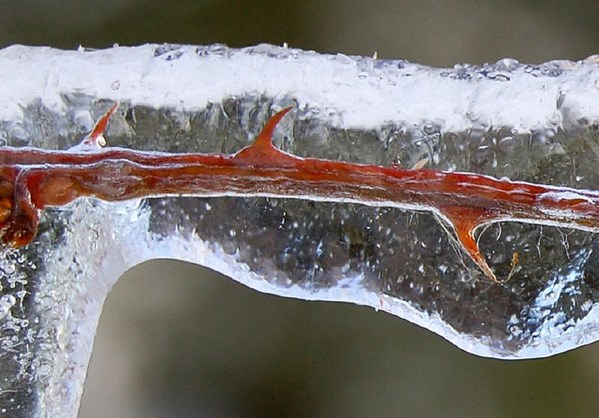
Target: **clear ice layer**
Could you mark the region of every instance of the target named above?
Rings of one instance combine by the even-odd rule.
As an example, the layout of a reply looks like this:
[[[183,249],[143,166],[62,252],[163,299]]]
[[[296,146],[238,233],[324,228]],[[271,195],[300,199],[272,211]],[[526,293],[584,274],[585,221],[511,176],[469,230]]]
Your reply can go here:
[[[0,249],[0,409],[10,416],[76,416],[102,303],[118,277],[134,265],[153,258],[173,258],[207,266],[259,291],[301,299],[347,301],[385,311],[432,330],[466,351],[483,356],[512,359],[548,356],[599,340],[599,239],[592,232],[507,221],[490,225],[478,234],[479,244],[489,265],[506,283],[492,283],[456,243],[453,233],[430,212],[338,202],[259,197],[241,198],[224,194],[212,197],[153,197],[116,204],[83,198],[66,207],[45,210],[36,240],[24,249]],[[267,45],[237,50],[219,46],[146,45],[142,47],[71,51],[15,46],[0,50],[0,145],[62,150],[77,144],[112,103],[121,103],[106,132],[108,146],[146,151],[232,153],[250,144],[273,111],[293,105],[293,115],[284,119],[274,138],[275,146],[293,155],[388,166],[418,167],[486,174],[499,178],[591,190],[599,190],[599,59],[593,56],[582,62],[557,61],[531,66],[507,59],[483,66],[458,65],[450,69],[435,69],[406,62],[319,54]]]

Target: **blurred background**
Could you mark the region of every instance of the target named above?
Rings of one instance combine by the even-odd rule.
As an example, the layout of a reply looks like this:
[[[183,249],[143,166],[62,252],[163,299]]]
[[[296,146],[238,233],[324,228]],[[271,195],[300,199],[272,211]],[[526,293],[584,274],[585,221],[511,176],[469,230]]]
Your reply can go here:
[[[80,414],[81,418],[110,417],[366,417],[532,417],[599,417],[599,348],[597,344],[544,360],[508,362],[479,358],[462,352],[434,334],[386,314],[351,305],[297,301],[259,294],[219,275],[196,266],[169,261],[154,261],[137,267],[121,278],[110,295],[101,322]],[[378,54],[379,58],[400,58],[434,66],[449,66],[463,62],[479,64],[510,56],[524,62],[537,63],[552,59],[582,59],[599,52],[599,8],[596,1],[525,0],[352,1],[346,0],[289,2],[274,0],[103,0],[1,0],[0,5],[0,48],[12,44],[47,45],[66,49],[167,42],[195,44],[225,43],[234,48],[267,42],[323,52],[368,55]]]

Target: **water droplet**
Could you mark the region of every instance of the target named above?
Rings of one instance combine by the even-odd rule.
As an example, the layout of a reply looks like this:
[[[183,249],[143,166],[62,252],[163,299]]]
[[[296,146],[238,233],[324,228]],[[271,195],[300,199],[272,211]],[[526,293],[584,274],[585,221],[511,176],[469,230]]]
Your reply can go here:
[[[513,71],[519,67],[520,67],[520,63],[518,60],[511,58],[504,58],[499,60],[495,63],[496,67],[499,71],[509,71],[509,72]]]
[[[466,111],[466,118],[471,121],[473,122],[477,121],[480,117],[480,114],[477,112],[471,110],[467,110],[469,111]]]

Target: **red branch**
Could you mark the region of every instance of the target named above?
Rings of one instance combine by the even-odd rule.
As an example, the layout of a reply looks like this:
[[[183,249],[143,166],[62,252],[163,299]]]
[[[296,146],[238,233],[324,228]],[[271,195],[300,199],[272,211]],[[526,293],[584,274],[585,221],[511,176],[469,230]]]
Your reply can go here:
[[[358,164],[311,158],[301,158],[282,152],[272,145],[272,135],[277,124],[291,109],[287,108],[272,116],[253,144],[232,155],[155,153],[121,149],[110,149],[87,152],[79,148],[63,151],[4,147],[0,149],[0,237],[4,243],[16,246],[28,245],[35,236],[41,210],[47,206],[63,206],[81,197],[91,196],[108,201],[122,201],[130,199],[174,195],[215,196],[266,196],[361,203],[372,206],[390,206],[413,210],[432,211],[445,220],[453,229],[464,250],[490,279],[498,281],[480,251],[474,233],[478,227],[493,222],[508,220],[561,226],[599,232],[599,192],[510,181],[477,174]],[[115,105],[99,121],[81,145],[88,148],[99,145]]]

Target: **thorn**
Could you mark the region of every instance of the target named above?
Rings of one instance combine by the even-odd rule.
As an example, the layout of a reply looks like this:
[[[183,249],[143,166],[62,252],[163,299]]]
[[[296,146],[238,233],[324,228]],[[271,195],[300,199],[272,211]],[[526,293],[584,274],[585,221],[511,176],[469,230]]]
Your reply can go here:
[[[111,117],[118,107],[119,103],[117,102],[97,121],[92,130],[82,141],[78,146],[89,147],[100,147],[105,146],[106,142],[103,135],[107,127],[109,121]]]
[[[423,168],[429,163],[430,159],[428,157],[423,159],[422,159],[415,163],[413,167],[411,168],[414,170],[418,170]]]
[[[272,138],[275,129],[280,121],[293,107],[287,107],[273,115],[267,122],[255,140],[254,143],[233,155],[233,160],[241,162],[245,164],[257,165],[272,164],[282,165],[286,161],[296,160],[299,159],[278,149],[273,145]]]
[[[502,283],[503,281],[499,280],[492,271],[480,250],[478,243],[474,235],[475,230],[480,226],[493,218],[492,214],[483,209],[470,209],[455,207],[445,207],[440,210],[449,221],[455,232],[458,240],[465,251],[487,277],[496,283]]]

